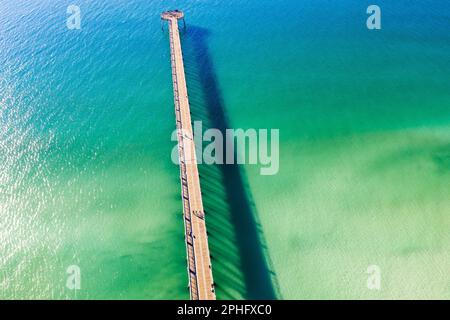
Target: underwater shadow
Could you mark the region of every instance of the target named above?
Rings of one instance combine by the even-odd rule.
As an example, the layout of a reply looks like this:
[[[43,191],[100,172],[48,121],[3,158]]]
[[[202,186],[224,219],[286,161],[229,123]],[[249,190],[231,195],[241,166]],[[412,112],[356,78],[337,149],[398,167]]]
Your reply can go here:
[[[246,299],[275,299],[280,297],[279,290],[263,238],[261,227],[257,219],[257,213],[252,201],[245,174],[237,164],[212,165],[202,164],[199,168],[205,213],[206,213],[211,255],[216,288],[216,292],[219,298],[228,298],[232,299],[240,296]],[[227,119],[226,113],[213,62],[209,51],[208,42],[209,31],[203,28],[189,25],[182,36],[185,65],[193,121],[201,120],[203,124],[203,129],[214,128],[218,129],[225,135],[225,129],[231,128]]]

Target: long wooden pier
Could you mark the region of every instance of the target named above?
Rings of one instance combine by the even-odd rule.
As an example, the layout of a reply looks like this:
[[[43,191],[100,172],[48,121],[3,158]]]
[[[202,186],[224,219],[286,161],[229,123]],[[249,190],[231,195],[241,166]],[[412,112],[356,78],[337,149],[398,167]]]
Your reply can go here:
[[[185,236],[190,296],[192,300],[216,300],[208,241],[198,170],[195,151],[195,147],[185,75],[180,37],[179,33],[178,20],[184,18],[183,12],[175,10],[162,13],[161,19],[168,21],[169,27],[172,74],[176,121],[180,171],[181,191],[183,206],[183,214],[185,230]]]

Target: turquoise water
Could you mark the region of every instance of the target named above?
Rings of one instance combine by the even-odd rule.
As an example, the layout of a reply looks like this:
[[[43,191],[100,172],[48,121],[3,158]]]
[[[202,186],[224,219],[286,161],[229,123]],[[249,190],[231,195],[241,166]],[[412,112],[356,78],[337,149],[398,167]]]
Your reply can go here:
[[[260,176],[258,167],[200,167],[218,299],[275,297],[298,299],[321,298],[450,298],[449,275],[450,253],[450,125],[450,38],[450,8],[447,1],[377,1],[382,10],[382,31],[368,31],[365,25],[367,2],[346,0],[341,2],[288,0],[282,1],[77,1],[82,13],[82,30],[66,29],[66,2],[5,0],[1,3],[0,26],[0,253],[0,298],[121,299],[188,298],[183,228],[177,167],[170,162],[174,120],[167,30],[161,31],[159,12],[173,7],[185,10],[188,27],[183,37],[187,78],[194,119],[203,119],[209,127],[280,128],[280,173],[274,176]],[[374,264],[381,268],[381,290],[366,289],[366,268]],[[77,264],[81,271],[81,291],[68,290],[66,268]]]

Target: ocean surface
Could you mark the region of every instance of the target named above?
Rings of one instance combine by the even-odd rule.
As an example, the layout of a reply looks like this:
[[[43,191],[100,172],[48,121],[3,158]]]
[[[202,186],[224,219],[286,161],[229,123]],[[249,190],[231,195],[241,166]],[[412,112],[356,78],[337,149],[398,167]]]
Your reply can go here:
[[[186,264],[178,167],[171,162],[171,134],[175,126],[167,26],[161,25],[159,13],[176,7],[185,11],[187,28],[181,33],[193,118],[215,128],[263,128],[280,130],[279,173],[270,177],[259,175],[259,166],[199,166],[218,298],[349,299],[450,298],[450,4],[447,0],[397,1],[380,0],[375,3],[381,7],[382,30],[366,29],[367,8],[373,1],[248,0],[210,1],[130,0],[96,1],[2,0],[0,4],[0,299],[188,299]],[[80,6],[82,30],[69,30],[66,26],[68,4]],[[67,268],[79,266],[81,283],[80,290],[69,289]],[[380,272],[380,289],[369,290],[367,269],[375,264]]]

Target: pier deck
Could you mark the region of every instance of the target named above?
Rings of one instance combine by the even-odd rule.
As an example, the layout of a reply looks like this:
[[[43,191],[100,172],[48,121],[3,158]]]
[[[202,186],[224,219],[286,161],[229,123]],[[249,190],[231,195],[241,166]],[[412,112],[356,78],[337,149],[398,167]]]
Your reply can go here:
[[[182,11],[170,11],[162,13],[161,18],[168,21],[169,27],[171,58],[173,87],[178,143],[181,189],[185,235],[190,296],[192,300],[216,300],[215,294],[205,218],[196,158],[187,87],[186,83],[178,21],[184,17]]]

